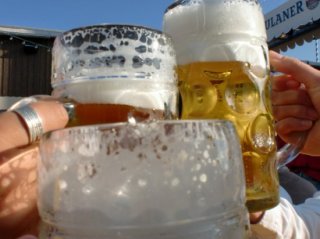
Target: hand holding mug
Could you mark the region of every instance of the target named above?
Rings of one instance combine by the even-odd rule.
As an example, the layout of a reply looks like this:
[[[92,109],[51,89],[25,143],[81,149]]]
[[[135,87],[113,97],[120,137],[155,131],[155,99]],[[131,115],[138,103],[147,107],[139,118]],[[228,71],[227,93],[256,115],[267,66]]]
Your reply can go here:
[[[16,112],[12,110],[7,111],[0,114],[0,180],[1,184],[0,189],[0,234],[2,239],[9,239],[16,238],[24,234],[32,234],[36,236],[39,219],[36,203],[36,168],[38,157],[38,149],[30,137],[30,132],[46,132],[64,127],[68,120],[68,116],[62,105],[56,102],[46,102],[40,101],[29,104],[25,106],[17,105]],[[33,124],[42,129],[38,131],[34,129]],[[37,138],[41,135],[34,135]]]
[[[311,155],[320,155],[320,147],[315,147],[320,141],[320,71],[294,58],[283,56],[271,50],[270,57],[271,65],[279,72],[283,73],[283,75],[273,78],[272,83],[272,95],[273,113],[276,120],[276,130],[280,137],[286,142],[291,143],[295,143],[302,133],[307,132],[307,137],[301,152]]]

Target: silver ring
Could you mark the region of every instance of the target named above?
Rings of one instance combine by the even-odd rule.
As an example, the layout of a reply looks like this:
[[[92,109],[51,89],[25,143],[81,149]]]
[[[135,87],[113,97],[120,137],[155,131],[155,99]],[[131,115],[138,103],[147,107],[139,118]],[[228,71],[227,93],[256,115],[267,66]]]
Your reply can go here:
[[[26,105],[19,108],[13,109],[12,111],[16,112],[24,121],[28,129],[29,139],[30,143],[32,143],[38,140],[43,133],[43,130],[42,121],[38,114],[35,112],[33,108],[28,105]]]

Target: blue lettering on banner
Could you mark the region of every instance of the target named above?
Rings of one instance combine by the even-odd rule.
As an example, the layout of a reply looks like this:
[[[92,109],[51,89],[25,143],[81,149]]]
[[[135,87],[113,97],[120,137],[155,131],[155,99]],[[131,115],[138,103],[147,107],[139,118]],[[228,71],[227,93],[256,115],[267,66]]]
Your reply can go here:
[[[303,3],[302,1],[297,1],[296,3],[275,16],[273,16],[265,21],[265,25],[267,30],[278,25],[295,16],[303,12],[304,12]],[[320,0],[316,0],[318,1]]]

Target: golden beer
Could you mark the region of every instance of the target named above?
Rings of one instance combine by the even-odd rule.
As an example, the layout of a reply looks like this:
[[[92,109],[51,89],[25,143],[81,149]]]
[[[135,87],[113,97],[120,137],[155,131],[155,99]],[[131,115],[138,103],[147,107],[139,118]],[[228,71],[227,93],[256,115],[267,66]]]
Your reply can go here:
[[[230,62],[200,62],[179,66],[178,73],[179,83],[179,87],[182,99],[182,119],[204,119],[223,118],[232,121],[236,126],[237,131],[240,138],[244,161],[248,201],[247,205],[250,211],[256,211],[275,206],[278,202],[278,182],[274,170],[275,161],[269,159],[275,157],[276,147],[273,122],[271,114],[261,101],[269,102],[268,87],[268,79],[260,83],[265,85],[265,99],[260,98],[259,88],[255,85],[246,72],[248,69],[248,63],[228,61]]]
[[[143,79],[139,81],[134,79],[128,79],[126,80],[112,80],[97,82],[96,81],[71,84],[64,87],[62,92],[57,90],[53,91],[53,95],[60,98],[68,112],[69,116],[69,121],[67,126],[81,126],[85,125],[109,123],[126,122],[140,122],[146,120],[175,119],[177,116],[176,110],[177,94],[178,89],[176,84],[158,84],[151,82],[147,82]],[[61,95],[68,95],[62,99]]]
[[[128,105],[114,104],[93,104],[95,103],[88,104],[74,103],[74,109],[73,114],[70,118],[68,125],[69,127],[74,126],[108,123],[125,122],[132,120],[138,122],[146,120],[163,119],[167,118],[164,112],[159,110],[136,107]],[[174,117],[173,115],[169,117]]]

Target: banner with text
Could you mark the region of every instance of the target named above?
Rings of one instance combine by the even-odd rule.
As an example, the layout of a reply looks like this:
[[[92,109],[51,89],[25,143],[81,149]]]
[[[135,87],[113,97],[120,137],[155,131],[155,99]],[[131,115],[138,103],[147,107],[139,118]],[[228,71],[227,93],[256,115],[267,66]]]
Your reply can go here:
[[[291,29],[295,29],[299,27],[307,24],[317,20],[320,18],[320,0],[290,0],[265,15],[265,24],[267,31],[268,41],[278,37],[284,33],[288,33]]]

